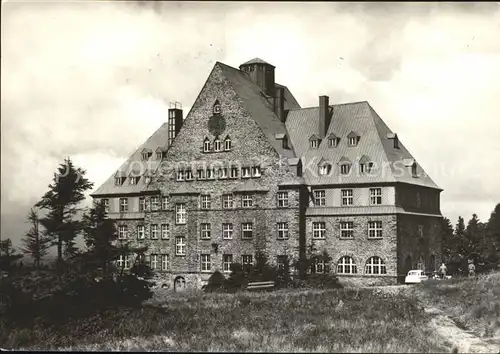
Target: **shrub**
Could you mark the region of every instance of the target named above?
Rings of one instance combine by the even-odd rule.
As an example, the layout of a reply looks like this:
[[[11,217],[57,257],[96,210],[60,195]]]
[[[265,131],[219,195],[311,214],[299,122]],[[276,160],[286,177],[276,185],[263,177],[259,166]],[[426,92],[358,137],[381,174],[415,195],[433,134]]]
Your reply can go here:
[[[208,281],[208,283],[204,290],[207,292],[221,292],[225,291],[225,286],[224,288],[226,278],[219,271],[215,271],[210,277]]]
[[[228,278],[225,282],[226,291],[231,292],[235,292],[240,289],[244,287],[248,282],[245,275],[242,265],[239,263],[231,263],[231,272]]]
[[[299,288],[306,288],[327,289],[336,289],[343,288],[338,278],[335,274],[329,273],[320,274],[316,273],[317,274],[308,274],[305,279],[296,279],[291,282],[294,287]]]

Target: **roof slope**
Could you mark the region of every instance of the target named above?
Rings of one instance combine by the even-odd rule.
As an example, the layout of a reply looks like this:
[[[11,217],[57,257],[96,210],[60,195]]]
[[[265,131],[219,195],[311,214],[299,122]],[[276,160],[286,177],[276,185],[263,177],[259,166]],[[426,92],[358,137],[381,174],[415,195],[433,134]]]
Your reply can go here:
[[[95,196],[113,194],[120,194],[139,193],[144,191],[148,188],[144,181],[144,173],[154,174],[159,165],[160,161],[156,159],[154,151],[159,147],[163,150],[168,149],[168,123],[163,123],[143,144],[139,146],[133,154],[122,164],[118,170],[114,173],[94,192],[90,195]],[[120,186],[115,186],[115,176],[118,174],[127,177],[124,183]],[[142,160],[142,151],[148,149],[154,152],[146,162]],[[138,184],[131,185],[129,175],[140,176]]]
[[[392,139],[387,138],[387,133],[392,133],[367,101],[353,103],[341,104],[330,106],[333,110],[330,125],[325,136],[332,134],[340,138],[337,147],[329,147],[327,138],[323,139],[317,149],[310,149],[309,144],[309,138],[314,135],[318,135],[319,119],[319,107],[291,110],[288,115],[286,122],[286,126],[297,156],[301,157],[304,168],[304,177],[307,183],[313,185],[323,184],[393,182],[397,181],[421,185],[433,188],[439,188],[428,176],[412,177],[410,167],[403,167],[402,159],[414,159],[407,149],[400,143],[398,149],[394,148]],[[365,156],[380,168],[369,174],[358,173],[356,163]],[[319,175],[317,166],[323,159],[332,165],[332,172],[328,175]],[[351,173],[347,175],[341,175],[338,167],[340,162],[347,160],[354,164]],[[360,138],[357,146],[349,146],[347,136],[354,131]],[[419,173],[424,172],[420,165]],[[401,167],[396,170],[398,163]]]

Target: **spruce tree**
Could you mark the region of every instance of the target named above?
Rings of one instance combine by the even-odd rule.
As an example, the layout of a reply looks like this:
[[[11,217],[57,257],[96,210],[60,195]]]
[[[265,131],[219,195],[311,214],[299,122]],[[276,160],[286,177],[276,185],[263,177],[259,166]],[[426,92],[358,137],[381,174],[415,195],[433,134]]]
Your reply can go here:
[[[500,202],[495,207],[492,213],[486,226],[485,235],[488,242],[487,245],[487,258],[491,268],[495,268],[499,264],[500,258]]]
[[[24,253],[30,255],[34,262],[34,268],[39,269],[40,267],[41,259],[47,255],[51,240],[39,228],[40,224],[38,213],[35,209],[31,208],[27,218],[27,222],[31,223],[31,227],[22,241],[24,246],[21,248]]]
[[[457,244],[456,244],[455,240],[453,227],[450,220],[445,217],[440,220],[440,232],[442,244],[442,248],[443,262],[448,263],[455,257]]]
[[[10,273],[15,267],[15,262],[23,257],[22,255],[16,253],[12,245],[12,241],[8,238],[0,241],[0,272],[3,271]],[[0,281],[2,276],[0,273]]]

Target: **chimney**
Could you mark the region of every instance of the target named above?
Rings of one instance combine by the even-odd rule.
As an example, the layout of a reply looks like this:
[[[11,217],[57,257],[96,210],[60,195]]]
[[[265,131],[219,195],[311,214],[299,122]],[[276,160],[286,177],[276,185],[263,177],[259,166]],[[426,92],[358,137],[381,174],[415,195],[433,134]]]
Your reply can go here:
[[[280,120],[280,121],[285,122],[284,100],[284,88],[282,87],[276,87],[276,96],[274,99],[274,109],[275,113]]]
[[[171,145],[176,136],[179,132],[183,124],[183,114],[182,105],[178,102],[169,103],[171,104],[168,110],[168,145]]]
[[[240,65],[240,70],[246,72],[251,80],[257,85],[258,85],[265,94],[273,98],[275,94],[275,66],[272,65],[259,58],[255,58]]]
[[[321,96],[319,96],[319,132],[318,132],[321,138],[323,138],[326,136],[328,128],[330,123],[329,104],[329,97],[325,95]]]

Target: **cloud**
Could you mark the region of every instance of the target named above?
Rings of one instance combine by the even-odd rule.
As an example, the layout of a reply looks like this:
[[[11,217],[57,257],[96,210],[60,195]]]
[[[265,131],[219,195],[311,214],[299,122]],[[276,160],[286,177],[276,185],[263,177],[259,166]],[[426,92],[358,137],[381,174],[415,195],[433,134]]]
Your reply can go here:
[[[328,94],[332,103],[367,100],[395,132],[438,184],[444,188],[442,210],[453,218],[476,211],[486,219],[500,197],[497,191],[500,130],[499,120],[500,74],[500,9],[496,3],[265,3],[111,2],[4,2],[2,9],[2,88],[1,107],[2,189],[2,234],[22,234],[26,226],[19,219],[45,191],[58,165],[67,155],[87,171],[96,188],[114,172],[128,156],[166,120],[169,101],[180,101],[184,106],[186,114],[217,60],[234,66],[254,57],[260,57],[276,66],[277,81],[288,86],[303,107],[318,105],[318,95]]]

